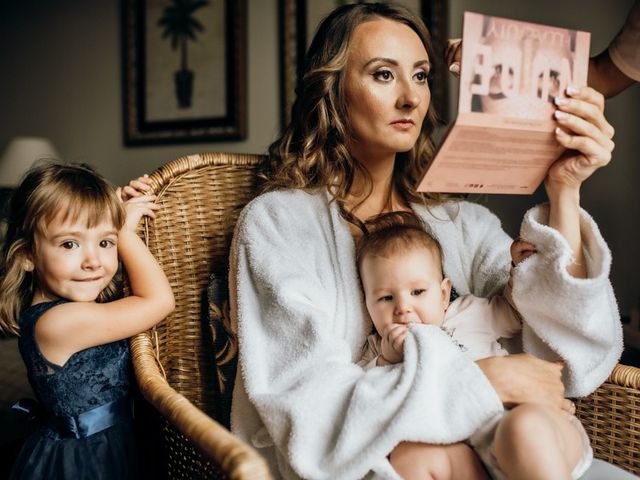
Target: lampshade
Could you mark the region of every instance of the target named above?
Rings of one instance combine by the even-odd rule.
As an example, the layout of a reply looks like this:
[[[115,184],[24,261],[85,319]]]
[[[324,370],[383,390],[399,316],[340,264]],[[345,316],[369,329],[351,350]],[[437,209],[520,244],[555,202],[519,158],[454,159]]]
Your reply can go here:
[[[34,162],[40,159],[59,159],[59,156],[54,147],[48,139],[39,137],[15,137],[9,142],[0,159],[0,187],[12,187],[16,186],[23,175],[31,166]]]

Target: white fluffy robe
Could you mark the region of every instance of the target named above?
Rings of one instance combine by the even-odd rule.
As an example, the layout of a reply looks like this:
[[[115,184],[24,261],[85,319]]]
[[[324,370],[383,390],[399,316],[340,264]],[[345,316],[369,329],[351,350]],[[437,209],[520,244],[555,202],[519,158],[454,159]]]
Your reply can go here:
[[[611,254],[594,221],[586,212],[581,211],[581,231],[584,255],[587,262],[588,279],[578,279],[569,275],[565,269],[573,260],[571,249],[565,239],[556,231],[546,225],[548,218],[548,209],[546,205],[529,210],[526,214],[521,229],[520,236],[536,246],[539,252],[522,263],[513,271],[513,301],[525,319],[522,332],[524,350],[542,358],[552,360],[563,359],[566,363],[564,378],[567,396],[579,397],[588,395],[605,380],[620,357],[623,346],[622,330],[616,301],[608,279],[611,265]],[[536,282],[527,280],[533,278],[541,279]]]
[[[467,358],[438,328],[422,325],[413,327],[405,342],[404,363],[365,371],[355,364],[372,326],[364,308],[356,272],[352,237],[334,202],[329,204],[325,192],[312,195],[299,191],[281,191],[260,196],[245,208],[238,222],[231,255],[232,316],[237,323],[240,342],[239,367],[234,392],[231,429],[266,457],[276,478],[355,479],[366,477],[398,479],[385,457],[403,439],[441,444],[463,440],[502,408],[499,398],[476,364]],[[553,231],[538,222],[544,210],[533,209],[524,221],[523,237],[536,244],[541,252],[516,268],[513,297],[525,316],[534,319],[523,335],[525,347],[546,358],[560,356],[568,361],[567,387],[570,393],[587,393],[598,386],[613,367],[621,351],[621,325],[608,278],[610,255],[592,220],[584,213],[582,226],[592,279],[572,280],[562,270],[569,246]],[[498,219],[485,208],[468,202],[454,202],[430,209],[412,205],[444,247],[445,271],[460,294],[488,295],[500,292],[509,274],[509,238],[501,229]]]

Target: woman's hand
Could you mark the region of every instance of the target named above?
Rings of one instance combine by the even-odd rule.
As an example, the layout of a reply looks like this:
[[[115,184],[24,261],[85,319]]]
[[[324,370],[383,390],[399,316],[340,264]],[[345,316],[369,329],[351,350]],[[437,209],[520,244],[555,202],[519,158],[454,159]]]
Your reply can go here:
[[[557,142],[568,149],[549,169],[545,182],[550,207],[548,225],[563,235],[571,248],[573,260],[567,267],[567,272],[575,278],[585,278],[587,274],[581,236],[579,202],[581,184],[599,168],[609,163],[614,146],[612,139],[614,130],[604,116],[604,98],[601,94],[589,87],[577,89],[569,87],[566,92],[571,98],[556,98],[558,110],[554,113],[559,125],[556,129]]]
[[[456,38],[454,39],[449,39],[447,42],[447,46],[445,50],[445,61],[447,65],[449,70],[454,76],[459,77],[461,71],[462,47],[462,38]]]
[[[144,195],[148,195],[152,193],[151,180],[146,173],[145,175],[142,176],[130,181],[128,185],[118,190],[121,200],[125,202],[135,197],[143,196]]]
[[[496,391],[506,408],[525,403],[534,403],[546,405],[567,411],[573,409],[570,401],[564,398],[564,386],[561,379],[563,367],[562,362],[550,362],[539,359],[529,354],[524,353],[498,357],[489,357],[476,362]]]
[[[589,87],[576,88],[568,87],[567,92],[570,98],[557,98],[556,102],[558,109],[555,114],[556,119],[559,125],[556,131],[556,138],[561,145],[568,149],[549,169],[545,182],[547,193],[551,201],[559,197],[566,192],[577,193],[582,183],[598,169],[609,163],[615,145],[613,141],[614,130],[604,116],[604,98],[600,93]]]

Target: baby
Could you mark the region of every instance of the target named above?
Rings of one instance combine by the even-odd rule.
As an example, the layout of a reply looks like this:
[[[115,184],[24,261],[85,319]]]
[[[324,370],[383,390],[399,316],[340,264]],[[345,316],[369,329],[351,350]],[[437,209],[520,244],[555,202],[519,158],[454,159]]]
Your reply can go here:
[[[506,287],[504,295],[487,299],[465,294],[450,303],[452,283],[443,273],[441,248],[437,240],[427,233],[419,219],[408,211],[379,215],[367,223],[368,231],[358,242],[356,257],[367,309],[377,332],[369,336],[359,364],[365,368],[402,363],[404,339],[410,327],[419,323],[440,326],[472,360],[509,354],[497,340],[514,336],[521,328],[521,318],[510,301],[510,284]],[[539,467],[543,465],[546,473],[552,468],[556,478],[578,478],[588,469],[593,457],[586,432],[575,416],[543,405],[522,404],[500,414],[475,432],[468,440],[494,478],[515,478],[512,473],[517,470],[519,478],[549,478]],[[427,478],[435,472],[452,471],[441,463],[456,465],[460,473],[460,462],[474,462],[474,456],[462,456],[450,446],[403,442],[390,455],[391,463],[404,479]],[[515,266],[534,252],[525,242],[514,242],[512,255]],[[482,469],[469,465],[463,469],[465,478],[488,478]],[[526,452],[527,460],[523,461],[521,452]],[[535,432],[528,429],[535,424]]]

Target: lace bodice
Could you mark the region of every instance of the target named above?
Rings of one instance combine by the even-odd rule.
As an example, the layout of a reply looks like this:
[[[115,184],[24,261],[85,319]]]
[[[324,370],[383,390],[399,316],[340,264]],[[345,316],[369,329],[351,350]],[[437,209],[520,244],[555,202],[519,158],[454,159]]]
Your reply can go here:
[[[53,302],[47,302],[28,307],[20,317],[20,331],[19,348],[26,366],[30,383],[39,400],[49,414],[74,416],[93,408],[126,396],[129,392],[129,351],[125,340],[89,348],[73,354],[62,367],[48,361],[42,354],[36,342],[34,333],[36,322],[47,310],[65,301],[60,300]]]

